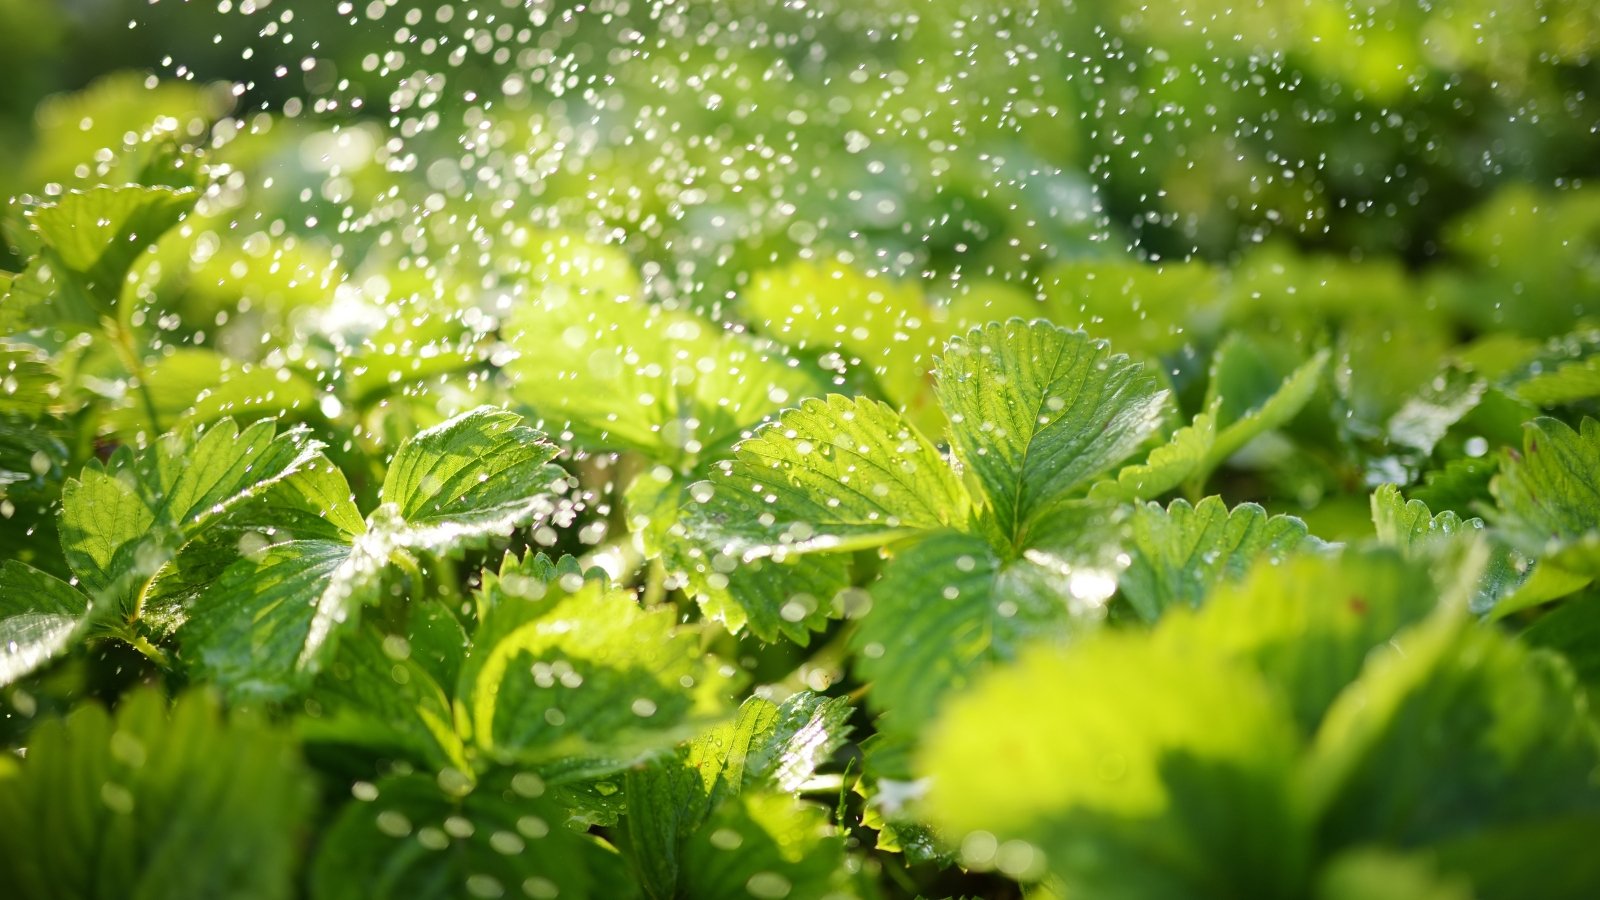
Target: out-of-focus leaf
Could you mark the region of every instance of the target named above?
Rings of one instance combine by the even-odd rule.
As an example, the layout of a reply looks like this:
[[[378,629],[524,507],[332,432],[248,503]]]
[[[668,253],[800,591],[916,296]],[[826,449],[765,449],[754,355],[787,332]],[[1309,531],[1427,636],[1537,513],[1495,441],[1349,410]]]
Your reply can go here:
[[[1175,652],[1183,646],[1196,646],[1252,664],[1282,696],[1304,733],[1313,732],[1331,703],[1360,672],[1371,651],[1392,639],[1399,630],[1422,620],[1437,607],[1437,591],[1427,573],[1388,550],[1362,552],[1348,550],[1339,555],[1300,555],[1278,564],[1259,564],[1243,581],[1220,584],[1198,612],[1170,613],[1155,638]]]
[[[451,900],[462,897],[521,895],[532,898],[625,899],[637,895],[607,893],[596,870],[622,865],[614,852],[563,825],[565,814],[547,797],[545,783],[532,773],[518,773],[472,787],[458,771],[452,776],[401,775],[379,780],[373,787],[374,796],[360,797],[346,804],[327,831],[310,870],[311,896],[319,900],[386,898],[413,900]]]
[[[75,588],[47,574],[15,560],[0,561],[0,686],[8,685],[27,675],[67,649],[81,637],[89,622],[89,599]]]
[[[1160,646],[1137,634],[1106,632],[1065,652],[1044,648],[991,675],[947,705],[919,753],[918,771],[931,779],[925,807],[950,840],[963,842],[965,862],[1032,880],[1041,876],[1040,863],[1072,890],[1095,897],[1289,896],[1303,877],[1311,847],[1309,828],[1289,795],[1296,745],[1291,718],[1265,682],[1245,665],[1210,652],[1204,645]],[[1024,841],[1044,854],[996,852],[1009,841]]]
[[[15,777],[0,780],[0,820],[30,825],[0,829],[0,860],[14,896],[40,899],[234,897],[250,900],[287,900],[294,895],[298,854],[315,790],[293,744],[283,734],[246,715],[222,718],[214,701],[202,694],[187,694],[170,707],[156,691],[139,690],[124,697],[113,718],[93,703],[74,710],[66,719],[44,722],[30,733],[28,756]]]
[[[1423,846],[1489,829],[1528,824],[1562,815],[1600,812],[1600,788],[1592,778],[1600,756],[1595,729],[1569,671],[1554,657],[1532,652],[1494,630],[1454,616],[1441,616],[1402,635],[1334,703],[1317,735],[1307,770],[1312,801],[1320,812],[1320,842],[1331,850],[1371,843]]]

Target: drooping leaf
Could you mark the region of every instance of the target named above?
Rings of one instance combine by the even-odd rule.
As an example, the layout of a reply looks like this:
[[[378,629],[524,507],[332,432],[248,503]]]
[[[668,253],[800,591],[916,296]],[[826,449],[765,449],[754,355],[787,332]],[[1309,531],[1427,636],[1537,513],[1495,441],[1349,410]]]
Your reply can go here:
[[[114,318],[121,293],[135,260],[194,207],[200,193],[192,189],[130,185],[121,187],[100,186],[68,192],[55,201],[34,206],[26,211],[31,233],[41,244],[40,256],[10,284],[0,307],[0,324],[11,330],[69,324],[79,331],[97,330],[104,318]]]
[[[327,831],[310,870],[311,896],[319,900],[386,898],[413,900],[452,900],[459,897],[516,896],[581,900],[636,896],[604,877],[604,870],[622,866],[615,852],[564,826],[564,813],[547,798],[545,783],[528,772],[497,778],[473,787],[459,771],[452,776],[401,775],[383,779],[372,785],[372,794],[347,802]]]
[[[1450,366],[1409,396],[1386,423],[1386,438],[1390,443],[1423,458],[1427,457],[1448,431],[1483,401],[1488,387],[1487,382],[1475,373],[1455,366]]]
[[[1331,354],[1327,349],[1319,351],[1282,379],[1240,341],[1230,341],[1219,347],[1214,356],[1207,393],[1207,410],[1215,410],[1218,426],[1216,438],[1207,453],[1203,464],[1191,478],[1191,483],[1200,484],[1215,467],[1231,457],[1257,436],[1286,425],[1304,408],[1316,391]]]
[[[1068,331],[1040,320],[1030,323],[1016,319],[984,326],[948,343],[937,369],[937,393],[950,421],[951,439],[959,457],[982,486],[1000,532],[1019,545],[1033,519],[1127,457],[1156,427],[1167,396],[1143,367],[1080,332]]]
[[[139,690],[124,697],[113,718],[93,703],[74,710],[66,719],[44,722],[30,733],[28,755],[15,778],[0,779],[0,821],[29,826],[0,828],[0,865],[5,869],[9,893],[37,899],[227,897],[285,900],[294,896],[299,847],[315,790],[294,746],[282,733],[253,718],[236,714],[225,720],[210,697],[192,692],[171,705],[155,691]]]
[[[89,623],[89,600],[81,592],[62,581],[16,560],[0,561],[0,687],[10,684],[29,674],[63,652],[80,639]]]
[[[136,186],[120,187],[99,187],[67,193],[55,202],[34,207],[27,212],[29,224],[53,255],[52,260],[83,279],[87,287],[96,295],[114,301],[135,259],[192,209],[199,196],[194,190]]]
[[[930,779],[924,808],[952,842],[978,832],[989,837],[964,844],[967,865],[1023,869],[1015,874],[1038,879],[1036,856],[995,857],[995,846],[1016,839],[1040,849],[1049,873],[1083,896],[1127,898],[1194,896],[1294,896],[1311,850],[1309,830],[1289,794],[1296,744],[1290,717],[1263,679],[1241,664],[1212,653],[1205,646],[1161,647],[1137,633],[1104,633],[1064,651],[1038,648],[1013,666],[996,671],[947,705],[919,752],[918,772]]]
[[[1304,522],[1291,516],[1270,516],[1256,503],[1241,504],[1230,511],[1220,497],[1211,496],[1194,505],[1178,499],[1164,509],[1154,503],[1136,505],[1132,519],[1132,542],[1129,548],[1130,563],[1119,577],[1120,591],[1143,619],[1155,622],[1170,606],[1198,606],[1211,588],[1222,582],[1239,579],[1259,559],[1275,560],[1316,539],[1309,537]]]

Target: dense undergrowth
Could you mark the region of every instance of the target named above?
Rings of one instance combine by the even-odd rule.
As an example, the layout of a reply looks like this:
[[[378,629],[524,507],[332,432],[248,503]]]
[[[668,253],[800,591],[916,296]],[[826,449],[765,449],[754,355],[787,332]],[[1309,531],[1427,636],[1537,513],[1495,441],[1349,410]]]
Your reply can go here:
[[[970,215],[955,232],[873,233],[847,189],[707,246],[685,242],[714,221],[598,202],[658,176],[629,144],[544,173],[549,198],[463,186],[463,171],[526,173],[545,132],[507,90],[508,115],[467,112],[471,162],[419,166],[371,120],[322,128],[294,113],[231,110],[225,90],[119,74],[41,106],[4,223],[12,270],[0,275],[0,743],[0,894],[24,898],[910,898],[1590,898],[1600,891],[1600,732],[1590,704],[1600,660],[1600,201],[1568,144],[1583,131],[1593,67],[1537,48],[1582,41],[1584,12],[1563,7],[1527,45],[1412,62],[1423,79],[1460,69],[1462,90],[1484,104],[1567,96],[1566,113],[1495,137],[1524,141],[1516,165],[1561,185],[1486,176],[1476,162],[1376,141],[1374,168],[1422,166],[1450,196],[1363,218],[1341,200],[1367,191],[1329,162],[1295,223],[1224,204],[1135,227],[1146,252],[1119,253],[1038,196],[1072,192],[1042,177],[1004,197],[976,188],[990,159],[952,155],[970,190],[921,197],[915,215]],[[1292,48],[1324,81],[1401,105],[1410,94],[1366,51]],[[1199,202],[1193,165],[1153,173],[1108,149],[1098,196],[1127,205],[1150,181],[1175,202]],[[1440,148],[1476,127],[1439,104],[1402,115]],[[523,205],[597,204],[602,228],[561,227]],[[819,252],[838,225],[879,253]],[[1157,24],[1122,19],[1122,35],[1176,41]],[[1225,115],[1282,108],[1264,91]],[[1327,108],[1359,113],[1367,102],[1332,92]],[[1521,60],[1513,87],[1482,87]],[[714,105],[698,128],[732,128]],[[1149,250],[1188,242],[1179,262]]]

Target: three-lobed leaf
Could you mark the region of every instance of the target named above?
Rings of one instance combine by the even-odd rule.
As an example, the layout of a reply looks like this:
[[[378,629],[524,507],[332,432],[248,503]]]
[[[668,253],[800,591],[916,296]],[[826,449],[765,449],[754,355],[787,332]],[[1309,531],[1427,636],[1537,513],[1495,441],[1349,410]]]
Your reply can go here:
[[[980,485],[1001,533],[1019,544],[1033,519],[1130,455],[1157,428],[1167,395],[1141,365],[1122,355],[1113,355],[1104,342],[1041,321],[1012,320],[980,327],[948,343],[936,369],[937,394],[949,420],[951,440],[956,453]]]

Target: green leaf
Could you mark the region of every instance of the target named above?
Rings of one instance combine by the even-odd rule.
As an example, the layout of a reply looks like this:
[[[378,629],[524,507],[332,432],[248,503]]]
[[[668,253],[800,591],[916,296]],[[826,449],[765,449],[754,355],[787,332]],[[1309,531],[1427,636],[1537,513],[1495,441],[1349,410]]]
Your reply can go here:
[[[829,822],[826,809],[783,795],[750,793],[720,806],[703,826],[690,835],[683,848],[682,873],[677,896],[709,900],[747,900],[755,898],[812,897],[840,900],[855,896],[845,864],[845,840]]]
[[[1144,462],[1122,467],[1117,473],[1115,480],[1107,480],[1096,483],[1089,494],[1092,498],[1127,502],[1158,497],[1178,487],[1204,470],[1211,450],[1215,446],[1217,426],[1215,410],[1198,413],[1192,423],[1177,430],[1166,443],[1152,450]]]
[[[0,864],[7,873],[7,890],[19,897],[68,900],[108,898],[228,897],[281,900],[295,896],[297,859],[315,790],[293,744],[281,733],[246,715],[222,719],[214,702],[202,694],[186,694],[170,708],[155,690],[138,690],[124,697],[113,719],[96,705],[81,706],[65,719],[45,722],[30,732],[28,756],[15,777],[0,780],[0,821],[30,825],[0,829]]]
[[[1421,457],[1427,457],[1449,430],[1482,402],[1489,385],[1475,373],[1451,365],[1410,395],[1386,423],[1386,436],[1389,442],[1413,452]]]
[[[1216,467],[1234,455],[1256,437],[1287,425],[1306,405],[1317,391],[1331,353],[1326,349],[1319,351],[1283,379],[1243,339],[1232,339],[1220,346],[1213,358],[1205,408],[1216,416],[1217,433],[1201,464],[1188,480],[1196,493]]]
[[[1494,458],[1479,458],[1465,457],[1450,461],[1441,468],[1430,471],[1425,475],[1423,484],[1412,491],[1414,498],[1422,500],[1432,509],[1474,509],[1490,500],[1489,484],[1498,467]]]
[[[1585,417],[1578,432],[1556,419],[1542,417],[1526,424],[1522,454],[1508,451],[1490,488],[1500,506],[1499,524],[1530,553],[1544,558],[1544,562],[1587,579],[1600,575],[1600,422]]]
[[[1106,344],[1038,320],[1030,323],[1015,319],[985,326],[949,342],[936,371],[938,396],[949,418],[953,445],[960,459],[981,484],[1001,533],[1019,545],[1033,519],[1130,455],[1158,425],[1167,395],[1156,388],[1156,379],[1123,355],[1112,355]]]
[[[1419,499],[1406,500],[1395,485],[1382,485],[1373,494],[1371,500],[1372,515],[1378,541],[1397,548],[1408,557],[1432,563],[1438,580],[1443,583],[1459,573],[1461,560],[1449,552],[1454,544],[1475,539],[1482,543],[1483,571],[1478,573],[1468,607],[1475,613],[1489,612],[1505,597],[1518,593],[1525,580],[1525,560],[1498,540],[1488,535],[1482,520],[1477,518],[1463,519],[1450,509],[1435,514]]]
[[[732,883],[759,896],[764,885],[770,884],[776,897],[779,882],[769,877],[751,882],[761,872],[820,885],[834,882],[841,860],[797,868],[799,851],[824,852],[835,843],[819,808],[793,803],[791,794],[844,743],[849,707],[844,701],[801,692],[780,705],[755,697],[743,703],[735,720],[705,732],[677,754],[627,772],[624,845],[650,897],[691,897],[750,896],[726,893]],[[761,813],[781,809],[805,824],[784,829]],[[817,896],[816,890],[805,888],[801,896]],[[704,853],[708,843],[722,855]]]
[[[1600,751],[1582,692],[1576,689],[1569,671],[1553,656],[1533,653],[1495,630],[1443,615],[1400,636],[1333,705],[1317,735],[1306,770],[1311,799],[1320,812],[1320,842],[1331,849],[1376,842],[1418,847],[1492,828],[1528,824],[1569,813],[1600,811],[1600,790],[1593,778]]]
[[[1592,696],[1600,696],[1600,596],[1590,591],[1565,601],[1542,615],[1519,636],[1529,646],[1549,649],[1561,653],[1572,667],[1576,676],[1587,688]]]
[[[944,697],[962,690],[994,664],[1013,659],[1025,642],[1036,641],[1063,642],[1098,622],[1115,585],[1115,563],[1099,554],[1099,548],[1067,548],[1054,552],[1031,550],[1020,559],[1005,561],[979,536],[942,530],[898,550],[870,591],[872,604],[852,640],[855,673],[870,685],[869,702],[881,715],[879,729],[913,732],[931,719]],[[1086,513],[1077,525],[1086,536],[1102,534],[1109,528],[1101,517]]]
[[[964,489],[935,447],[888,406],[876,401],[831,395],[826,399],[808,399],[736,446],[733,459],[719,464],[710,480],[689,489],[691,501],[682,514],[687,529],[698,540],[746,564],[754,559],[817,551],[852,550],[875,546],[911,532],[965,524],[969,504]]]
[[[1184,324],[1208,313],[1214,315],[1218,297],[1223,297],[1222,272],[1198,260],[1154,265],[1134,259],[1094,258],[1065,261],[1049,266],[1041,277],[1051,304],[1053,320],[1066,324],[1082,321],[1083,327],[1109,339],[1120,348],[1153,357],[1176,353],[1193,338]]]
[[[1590,812],[1529,821],[1506,827],[1488,829],[1432,845],[1428,849],[1438,869],[1458,875],[1472,884],[1474,900],[1522,900],[1535,885],[1541,900],[1589,900],[1600,877],[1600,862],[1590,850],[1600,838],[1600,815]]]
[[[1382,543],[1407,551],[1435,539],[1483,529],[1482,519],[1472,518],[1464,520],[1454,512],[1447,509],[1434,516],[1426,503],[1415,499],[1406,502],[1397,485],[1387,484],[1379,487],[1371,496],[1372,516],[1378,539]]]
[[[0,687],[13,683],[62,653],[82,637],[89,620],[89,602],[87,597],[71,586],[47,574],[15,560],[0,562]]]
[[[626,592],[609,590],[597,582],[583,582],[575,591],[502,572],[495,589],[504,595],[495,606],[495,616],[515,616],[519,623],[509,628],[487,621],[468,659],[457,694],[470,710],[473,739],[482,752],[500,760],[534,761],[589,754],[595,746],[620,745],[635,735],[668,732],[691,719],[717,712],[730,685],[717,660],[702,653],[698,634],[676,625],[677,615],[673,608],[644,609]]]
[[[1418,855],[1409,856],[1383,850],[1361,849],[1340,855],[1324,867],[1318,877],[1315,900],[1474,900],[1477,895],[1466,880],[1441,875],[1431,860]]]
[[[1542,409],[1600,397],[1600,356],[1593,356],[1584,360],[1562,363],[1552,371],[1531,376],[1519,382],[1514,389],[1515,396]]]
[[[1198,606],[1216,584],[1240,578],[1260,558],[1275,562],[1306,543],[1318,543],[1308,536],[1304,522],[1291,516],[1269,516],[1261,506],[1251,503],[1241,504],[1230,511],[1220,497],[1211,496],[1193,505],[1178,499],[1165,509],[1154,503],[1136,505],[1132,519],[1132,542],[1129,548],[1130,563],[1119,577],[1119,590],[1144,620],[1153,623],[1171,606]]]
[[[135,261],[193,208],[199,197],[197,190],[129,185],[121,187],[100,186],[64,194],[60,199],[29,208],[26,213],[31,231],[43,245],[38,259],[8,287],[0,322],[9,326],[7,330],[70,323],[85,331],[97,328],[102,319],[114,318],[123,288]]]
[[[1539,407],[1551,407],[1574,403],[1600,396],[1600,332],[1590,329],[1577,331],[1551,339],[1533,353],[1525,354],[1519,365],[1504,374],[1499,383],[1520,399]]]
[[[461,738],[456,733],[451,698],[414,653],[414,646],[402,636],[388,634],[368,623],[341,643],[337,654],[318,682],[315,694],[324,718],[310,723],[309,734],[317,739],[338,741],[399,752],[436,770],[452,767],[460,771],[470,770]]]
[[[1137,633],[1107,631],[1065,651],[1040,647],[949,702],[922,746],[916,770],[929,779],[925,810],[951,841],[961,841],[965,863],[1036,881],[1042,861],[1073,895],[1124,898],[1181,896],[1294,897],[1310,852],[1309,834],[1290,793],[1296,743],[1290,718],[1264,680],[1246,666],[1209,652],[1203,645],[1162,646]],[[996,852],[1010,841],[1023,841],[1044,853]]]
[[[200,596],[179,636],[188,665],[235,696],[280,699],[302,690],[331,655],[339,636],[355,626],[361,607],[377,601],[388,557],[368,537],[353,543],[323,540],[297,540],[275,545],[239,558]]]
[[[319,396],[315,385],[286,367],[271,368],[233,361],[215,351],[191,348],[179,350],[156,361],[141,378],[154,400],[158,419],[165,423],[207,424],[232,415],[244,420],[275,417],[287,413],[293,418],[303,418],[317,408]],[[115,433],[132,437],[147,427],[143,405],[130,396],[125,404],[106,416]]]
[[[837,351],[846,357],[846,370],[862,367],[869,371],[882,396],[920,423],[919,411],[932,408],[928,377],[935,346],[928,305],[916,283],[869,276],[843,265],[800,261],[776,270],[755,273],[740,299],[756,326],[797,349],[813,353]]]
[[[192,209],[199,196],[195,190],[136,186],[120,187],[99,187],[67,193],[55,202],[34,207],[26,212],[30,226],[54,255],[52,260],[84,279],[90,290],[114,302],[135,259]]]
[[[495,778],[473,788],[459,772],[452,776],[401,775],[382,779],[342,809],[324,835],[310,872],[310,895],[317,900],[351,900],[369,898],[403,900],[452,900],[463,897],[514,896],[581,900],[636,896],[602,884],[601,870],[621,867],[621,859],[591,838],[563,827],[564,813],[545,796],[545,784],[529,772]]]
[[[549,491],[566,480],[563,471],[550,463],[557,449],[513,414],[482,407],[451,419],[400,444],[381,491],[384,502],[364,524],[348,498],[348,487],[336,469],[315,469],[263,495],[263,505],[253,512],[271,511],[287,532],[298,528],[315,536],[276,542],[257,539],[256,550],[229,566],[212,586],[202,591],[181,636],[197,667],[238,695],[280,697],[302,690],[331,657],[340,635],[355,627],[362,607],[378,602],[388,569],[415,551],[445,553],[477,545],[553,508]]]
[[[828,698],[802,690],[779,704],[754,696],[743,702],[734,721],[712,729],[692,742],[688,750],[688,766],[699,774],[710,806],[748,789],[772,790],[781,793],[793,793],[843,745],[848,734],[851,709],[846,698]]]
[[[1424,619],[1437,607],[1437,593],[1427,572],[1388,550],[1346,551],[1340,554],[1298,555],[1280,563],[1255,567],[1243,581],[1220,584],[1198,612],[1170,612],[1155,635],[1158,642],[1175,650],[1192,645],[1251,664],[1282,696],[1304,733],[1311,734],[1337,695],[1356,678],[1373,649],[1384,645],[1400,630]]]
[[[0,339],[0,415],[36,418],[59,412],[62,402],[59,378],[48,356],[40,349],[24,344]],[[0,287],[0,296],[5,292]]]
[[[203,84],[175,79],[150,80],[146,72],[123,70],[102,76],[82,90],[45,97],[34,110],[35,128],[23,179],[30,189],[52,182],[69,185],[94,181],[107,184],[141,183],[139,177],[151,168],[151,158],[171,144],[173,133],[157,126],[164,120],[186,125],[196,121],[208,124],[227,114],[235,102],[226,83]],[[106,148],[121,148],[111,160],[102,155]],[[92,158],[97,165],[81,166]],[[137,140],[130,148],[128,136]]]
[[[76,479],[68,480],[63,491],[60,528],[63,550],[73,572],[92,597],[108,597],[123,613],[136,616],[145,584],[190,540],[227,511],[259,495],[317,460],[321,446],[300,429],[278,434],[272,422],[259,422],[242,430],[230,419],[203,429],[164,435],[141,453],[120,449],[106,465],[93,460]]]
[[[690,540],[682,533],[670,537],[663,549],[663,565],[679,580],[707,618],[736,633],[746,630],[763,641],[776,641],[780,636],[803,646],[809,643],[811,632],[822,629],[833,610],[834,597],[850,584],[850,561],[845,554],[804,555],[781,561],[757,558],[741,564],[738,557],[703,547],[701,540]]]
[[[506,367],[513,379],[515,397],[533,406],[552,426],[568,428],[583,445],[599,449],[632,449],[678,469],[703,453],[731,444],[741,431],[787,403],[816,391],[814,380],[767,345],[687,313],[645,303],[633,297],[590,296],[554,284],[532,302],[519,303],[505,330],[519,356]]]
[[[405,526],[392,536],[398,546],[437,553],[456,549],[511,530],[553,510],[552,491],[565,485],[565,472],[551,463],[559,451],[542,433],[526,425],[517,414],[484,406],[454,417],[401,443],[390,464],[380,494],[384,503],[393,507]]]

